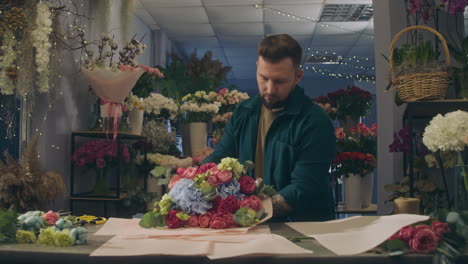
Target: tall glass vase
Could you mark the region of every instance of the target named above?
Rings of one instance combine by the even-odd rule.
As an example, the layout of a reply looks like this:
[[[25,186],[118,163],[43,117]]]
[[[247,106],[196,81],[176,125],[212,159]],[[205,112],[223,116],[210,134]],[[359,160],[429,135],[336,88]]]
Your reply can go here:
[[[95,182],[92,193],[95,194],[103,195],[106,194],[108,190],[108,187],[106,173],[106,168],[96,168],[96,175]]]
[[[456,209],[463,210],[468,210],[468,165],[463,160],[463,156],[462,152],[458,152],[458,163],[455,167],[455,195],[454,199],[455,203],[454,205]]]

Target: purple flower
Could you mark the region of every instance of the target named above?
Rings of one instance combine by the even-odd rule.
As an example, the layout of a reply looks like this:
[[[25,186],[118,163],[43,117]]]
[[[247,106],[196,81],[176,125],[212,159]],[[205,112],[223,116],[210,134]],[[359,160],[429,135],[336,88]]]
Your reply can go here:
[[[217,190],[218,195],[223,199],[225,199],[230,196],[234,195],[239,200],[243,198],[244,196],[240,191],[240,184],[236,181],[234,179],[229,182],[218,185]]]
[[[192,214],[194,213],[201,214],[205,214],[212,207],[211,203],[203,199],[203,193],[199,189],[195,187],[195,182],[189,179],[183,178],[176,183],[170,191],[169,195],[174,203],[176,204],[176,208],[188,214]]]

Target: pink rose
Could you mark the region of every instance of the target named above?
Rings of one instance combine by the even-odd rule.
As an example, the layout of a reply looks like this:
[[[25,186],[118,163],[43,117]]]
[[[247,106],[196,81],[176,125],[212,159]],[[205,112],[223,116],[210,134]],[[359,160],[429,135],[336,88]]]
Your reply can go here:
[[[399,232],[394,233],[389,239],[388,237],[388,240],[392,240],[399,239]]]
[[[416,233],[418,230],[426,229],[430,229],[431,228],[427,225],[422,225],[424,224],[420,225],[417,225],[415,228]]]
[[[210,211],[213,211],[211,212],[216,213],[219,205],[222,199],[220,196],[216,196],[215,198],[211,200],[212,207],[211,207]]]
[[[241,192],[248,194],[250,194],[254,192],[256,188],[255,181],[250,177],[246,175],[244,176],[242,176],[239,181],[240,187]]]
[[[413,238],[414,239],[411,239],[409,244],[412,251],[416,253],[428,254],[429,253],[433,252],[437,246],[438,239],[435,233],[430,229],[421,229],[416,232],[416,233]]]
[[[184,173],[186,169],[181,167],[179,168],[178,168],[176,172],[178,176],[179,174],[180,176],[184,174],[182,173]]]
[[[187,225],[191,227],[198,227],[199,225],[199,217],[195,215],[191,215],[188,221],[187,220]]]
[[[77,165],[81,167],[85,166],[86,162],[87,161],[83,158],[81,158],[77,160]]]
[[[225,229],[227,228],[227,224],[223,217],[216,217],[211,223],[209,227],[213,229]]]
[[[170,210],[170,211],[165,217],[167,227],[173,229],[171,228],[176,228],[180,227],[184,225],[186,221],[179,219],[177,216],[178,211],[174,210]]]
[[[207,212],[208,213],[199,216],[199,223],[200,227],[204,227],[205,228],[209,226],[210,225],[211,215],[212,217],[211,213]]]
[[[56,213],[50,210],[42,216],[45,221],[51,226],[55,225],[56,221],[58,221],[59,217]]]
[[[218,175],[218,179],[219,179],[221,183],[225,183],[230,181],[232,178],[232,174],[231,172],[226,170],[221,170],[223,171],[220,171]]]
[[[219,90],[217,94],[219,95],[223,95],[224,93],[228,92],[228,88],[223,88]]]
[[[191,179],[195,178],[195,177],[197,174],[198,168],[196,167],[190,167],[186,169],[182,176],[184,178]]]
[[[339,127],[335,129],[334,133],[337,139],[344,139],[346,135],[345,136],[344,128],[340,127]]]
[[[209,170],[210,175],[217,177],[219,176],[217,175],[221,172],[220,171],[217,167],[214,167]]]
[[[170,190],[171,189],[172,189],[175,184],[181,179],[182,179],[182,177],[178,175],[176,175],[172,177],[170,181],[168,186]]]
[[[451,231],[450,230],[448,223],[438,222],[440,221],[436,221],[431,224],[430,229],[439,237],[441,237],[445,234]]]
[[[256,196],[247,196],[249,197],[245,197],[240,203],[240,207],[248,207],[254,210],[254,211],[258,211],[262,209],[263,208],[261,200]]]
[[[210,185],[215,187],[219,185],[220,183],[217,177],[212,175],[211,175],[207,177],[207,181]]]
[[[409,225],[410,226],[406,226],[402,228],[401,228],[398,234],[398,238],[403,241],[407,244],[409,244],[410,240],[412,239],[416,232],[415,228],[414,227]]]

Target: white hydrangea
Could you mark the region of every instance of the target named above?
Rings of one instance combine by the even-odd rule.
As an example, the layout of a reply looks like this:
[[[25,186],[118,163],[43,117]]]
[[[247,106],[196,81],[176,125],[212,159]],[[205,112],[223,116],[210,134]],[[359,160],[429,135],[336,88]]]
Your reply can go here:
[[[444,116],[440,114],[433,118],[425,129],[423,136],[423,142],[428,148],[430,150],[434,152],[438,150],[447,151],[462,151],[468,143],[464,141],[468,136],[468,112],[459,110],[448,113]]]
[[[5,30],[3,38],[3,44],[0,48],[1,52],[0,53],[4,55],[0,57],[0,93],[7,95],[10,95],[14,93],[14,88],[15,88],[13,80],[6,74],[6,70],[10,67],[14,66],[13,63],[17,56],[17,54],[15,51],[15,47],[17,43],[14,37],[12,32],[9,30]]]

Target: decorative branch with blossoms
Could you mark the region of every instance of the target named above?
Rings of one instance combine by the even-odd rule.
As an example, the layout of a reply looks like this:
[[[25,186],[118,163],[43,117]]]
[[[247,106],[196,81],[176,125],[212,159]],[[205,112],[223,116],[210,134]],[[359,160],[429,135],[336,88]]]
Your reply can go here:
[[[38,87],[38,91],[43,93],[49,91],[49,61],[50,55],[49,50],[52,46],[49,37],[52,31],[52,22],[50,8],[48,4],[44,1],[40,1],[37,5],[36,29],[32,31],[33,43],[36,53],[36,63],[38,75],[38,79],[36,83]]]

